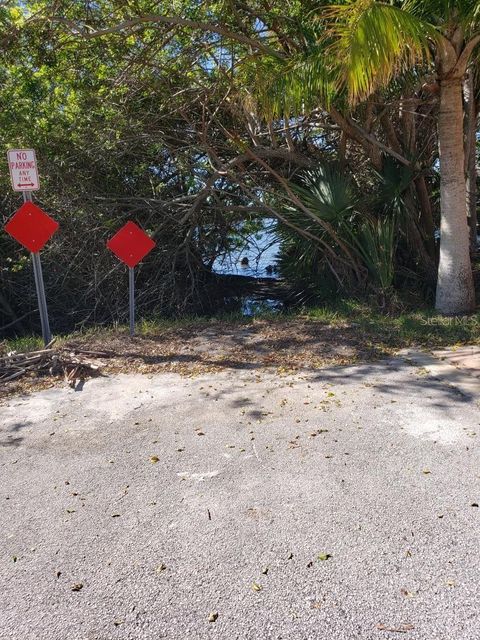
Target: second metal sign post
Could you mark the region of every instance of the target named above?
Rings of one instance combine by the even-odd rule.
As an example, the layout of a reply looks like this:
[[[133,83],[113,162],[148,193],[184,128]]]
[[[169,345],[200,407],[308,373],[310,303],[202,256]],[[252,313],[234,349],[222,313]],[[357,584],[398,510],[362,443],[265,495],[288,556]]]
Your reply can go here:
[[[135,316],[134,267],[154,248],[156,244],[141,228],[131,221],[129,221],[107,242],[107,247],[123,262],[129,267],[129,313],[130,335],[134,336]]]

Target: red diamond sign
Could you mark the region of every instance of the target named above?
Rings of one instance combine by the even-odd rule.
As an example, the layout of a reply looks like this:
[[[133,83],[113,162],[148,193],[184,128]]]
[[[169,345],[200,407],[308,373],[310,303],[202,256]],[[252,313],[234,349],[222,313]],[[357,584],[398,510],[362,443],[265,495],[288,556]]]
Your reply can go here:
[[[156,243],[138,226],[129,220],[107,243],[107,247],[122,261],[130,267],[134,267],[139,262],[155,247]]]
[[[59,224],[54,220],[40,208],[28,200],[16,212],[8,222],[5,227],[5,231],[31,252],[36,253],[40,251],[58,228]]]

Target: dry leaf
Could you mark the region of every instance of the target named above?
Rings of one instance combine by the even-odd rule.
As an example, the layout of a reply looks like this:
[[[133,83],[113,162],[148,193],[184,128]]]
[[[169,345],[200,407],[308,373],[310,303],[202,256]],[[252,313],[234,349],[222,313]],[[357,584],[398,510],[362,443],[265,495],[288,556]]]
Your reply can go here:
[[[80,591],[83,587],[83,583],[75,583],[71,585],[71,590],[76,592]]]
[[[252,589],[257,592],[261,591],[263,587],[255,582],[253,582],[252,585]]]
[[[413,625],[409,623],[404,623],[402,624],[398,627],[389,627],[384,624],[380,623],[376,625],[377,630],[382,630],[390,632],[401,633],[406,633],[414,629]]]
[[[154,455],[150,457],[150,462],[153,464],[157,463],[159,461],[159,457],[155,455]]]
[[[208,621],[210,622],[214,622],[216,621],[218,617],[218,613],[216,612],[212,612],[209,614]]]

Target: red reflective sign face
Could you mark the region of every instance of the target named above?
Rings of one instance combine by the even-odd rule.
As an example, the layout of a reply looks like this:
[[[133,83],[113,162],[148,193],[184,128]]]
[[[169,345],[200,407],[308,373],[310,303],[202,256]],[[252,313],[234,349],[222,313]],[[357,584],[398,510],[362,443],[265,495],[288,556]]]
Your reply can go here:
[[[122,261],[130,267],[134,267],[139,262],[154,248],[156,243],[139,227],[134,223],[129,220],[107,243],[107,247]]]
[[[59,224],[48,215],[40,208],[31,202],[25,202],[15,213],[5,226],[5,231],[30,251],[35,253],[41,250],[58,228]]]

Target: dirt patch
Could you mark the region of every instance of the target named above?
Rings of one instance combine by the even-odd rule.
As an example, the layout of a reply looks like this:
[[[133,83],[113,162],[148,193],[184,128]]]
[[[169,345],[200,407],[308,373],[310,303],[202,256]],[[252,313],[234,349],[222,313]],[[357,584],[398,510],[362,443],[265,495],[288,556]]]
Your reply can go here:
[[[124,334],[94,337],[85,342],[80,340],[69,343],[73,347],[107,350],[115,354],[105,362],[107,371],[116,372],[125,370],[148,373],[166,371],[189,375],[227,369],[281,368],[291,370],[316,368],[333,364],[344,365],[356,362],[360,359],[376,359],[386,355],[385,346],[374,347],[370,341],[350,326],[336,327],[313,321],[274,321],[261,320],[243,325],[214,322],[210,325],[168,330],[156,335],[130,337]]]
[[[103,375],[125,372],[137,372],[149,374],[164,372],[173,372],[188,376],[228,369],[269,369],[287,373],[301,369],[315,369],[330,365],[342,365],[377,359],[393,352],[384,344],[374,342],[371,337],[354,325],[346,324],[333,326],[319,321],[305,319],[287,320],[255,320],[246,324],[230,323],[216,320],[208,323],[171,328],[155,333],[131,337],[124,331],[103,331],[93,335],[76,337],[62,344],[62,349],[71,349],[72,353],[90,351],[101,356],[94,357]],[[19,380],[3,385],[3,394],[47,387],[62,381],[62,377],[42,376],[33,373]]]

